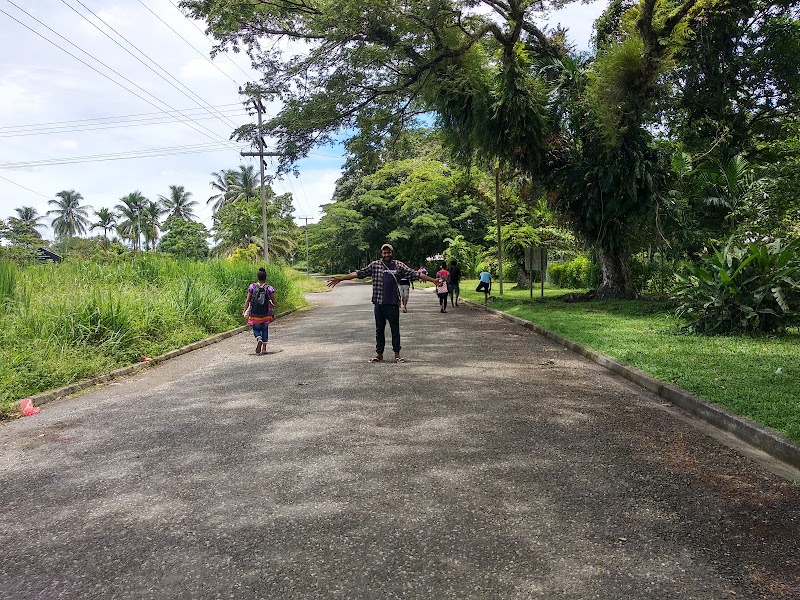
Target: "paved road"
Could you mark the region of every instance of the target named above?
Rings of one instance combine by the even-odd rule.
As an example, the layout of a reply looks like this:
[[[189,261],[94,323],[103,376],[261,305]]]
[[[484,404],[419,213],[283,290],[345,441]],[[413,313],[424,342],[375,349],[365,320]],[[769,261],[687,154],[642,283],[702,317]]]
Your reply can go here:
[[[344,282],[331,293],[314,295],[316,309],[285,317],[271,327],[273,356],[254,356],[250,334],[243,334],[177,358],[111,385],[47,405],[40,415],[0,426],[0,599],[253,599],[257,598],[460,599],[662,599],[798,598],[800,587],[800,488],[706,435],[647,393],[537,335],[476,308],[462,307],[441,315],[431,290],[413,292],[409,313],[401,315],[406,364],[371,364],[373,329],[368,286]]]

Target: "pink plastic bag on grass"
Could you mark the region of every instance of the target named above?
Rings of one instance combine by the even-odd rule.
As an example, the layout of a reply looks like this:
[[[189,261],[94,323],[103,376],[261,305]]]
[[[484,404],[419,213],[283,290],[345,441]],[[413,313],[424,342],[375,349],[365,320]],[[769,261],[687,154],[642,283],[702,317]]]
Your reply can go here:
[[[23,416],[30,416],[35,415],[40,413],[40,407],[34,407],[32,399],[27,398],[20,401],[20,409],[22,412]]]

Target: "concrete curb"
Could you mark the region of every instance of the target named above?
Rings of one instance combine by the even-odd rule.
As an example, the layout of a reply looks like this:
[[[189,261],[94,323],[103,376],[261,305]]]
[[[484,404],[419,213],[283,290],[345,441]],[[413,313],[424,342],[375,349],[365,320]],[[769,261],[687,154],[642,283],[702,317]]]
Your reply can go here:
[[[778,432],[741,416],[732,413],[716,405],[708,403],[686,391],[654,378],[648,374],[622,363],[611,357],[598,353],[556,333],[543,328],[533,323],[492,308],[461,298],[464,302],[480,308],[533,331],[589,359],[653,393],[693,415],[719,428],[732,434],[745,442],[794,467],[800,469],[800,447]]]
[[[110,382],[121,377],[137,373],[151,366],[218,342],[248,330],[249,325],[243,325],[202,340],[197,341],[149,360],[119,368],[108,373],[103,374],[29,397],[33,400],[34,406],[40,406],[61,398],[67,397],[87,389]],[[277,314],[276,319],[293,313],[296,309]]]

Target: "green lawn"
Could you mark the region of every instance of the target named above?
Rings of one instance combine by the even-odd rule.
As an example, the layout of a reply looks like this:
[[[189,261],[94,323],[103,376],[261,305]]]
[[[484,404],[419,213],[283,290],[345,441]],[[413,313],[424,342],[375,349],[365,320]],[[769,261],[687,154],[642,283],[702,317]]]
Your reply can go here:
[[[670,303],[662,301],[605,301],[566,303],[557,298],[572,290],[546,288],[544,301],[540,297],[540,290],[535,288],[532,302],[528,290],[516,290],[506,285],[501,299],[496,282],[491,293],[498,298],[489,302],[491,307],[529,321],[581,344],[691,392],[700,397],[783,433],[796,441],[800,441],[800,332],[794,331],[782,336],[756,338],[725,336],[713,337],[683,334],[679,330],[680,323],[670,312]],[[462,297],[482,304],[483,294],[474,292],[477,281],[464,281],[461,286]]]

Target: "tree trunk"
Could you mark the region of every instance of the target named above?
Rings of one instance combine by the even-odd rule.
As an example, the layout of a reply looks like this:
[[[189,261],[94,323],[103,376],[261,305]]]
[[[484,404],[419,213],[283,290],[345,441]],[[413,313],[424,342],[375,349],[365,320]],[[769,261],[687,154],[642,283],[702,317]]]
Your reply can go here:
[[[518,265],[517,272],[517,287],[523,289],[528,289],[530,285],[530,278],[532,274],[527,273],[523,265]]]
[[[596,299],[637,299],[638,294],[631,280],[629,258],[626,252],[618,252],[612,255],[603,249],[597,248],[597,255],[601,270],[602,280],[595,294]]]

